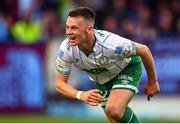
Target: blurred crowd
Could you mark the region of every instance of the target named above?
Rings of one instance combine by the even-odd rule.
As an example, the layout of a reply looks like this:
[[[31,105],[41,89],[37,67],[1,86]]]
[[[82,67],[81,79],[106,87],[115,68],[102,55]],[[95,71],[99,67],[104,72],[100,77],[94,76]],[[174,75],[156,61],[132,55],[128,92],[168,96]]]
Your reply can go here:
[[[68,11],[79,6],[88,6],[95,10],[96,14],[96,24],[95,28],[108,30],[130,39],[134,40],[138,42],[144,43],[155,40],[160,37],[174,37],[179,36],[180,30],[180,0],[0,0],[0,43],[11,42],[16,42],[20,43],[29,44],[41,42],[47,42],[52,39],[56,39],[61,38],[65,36],[65,22]]]

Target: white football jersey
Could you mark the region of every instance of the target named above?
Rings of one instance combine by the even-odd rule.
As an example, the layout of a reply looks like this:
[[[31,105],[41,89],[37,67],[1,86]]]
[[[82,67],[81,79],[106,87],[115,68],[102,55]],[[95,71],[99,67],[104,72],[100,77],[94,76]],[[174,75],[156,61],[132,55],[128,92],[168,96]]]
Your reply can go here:
[[[101,30],[94,30],[94,34],[96,38],[96,41],[93,48],[93,52],[88,55],[87,55],[82,51],[80,50],[78,46],[70,46],[68,39],[68,38],[63,41],[61,45],[59,50],[59,54],[56,61],[56,69],[62,74],[66,76],[68,76],[70,73],[71,68],[72,64],[73,64],[80,69],[84,71],[89,75],[90,79],[97,82],[101,84],[103,84],[109,81],[120,73],[128,64],[131,60],[131,56],[136,54],[136,50],[135,43],[128,39],[119,36],[113,33],[107,31]]]

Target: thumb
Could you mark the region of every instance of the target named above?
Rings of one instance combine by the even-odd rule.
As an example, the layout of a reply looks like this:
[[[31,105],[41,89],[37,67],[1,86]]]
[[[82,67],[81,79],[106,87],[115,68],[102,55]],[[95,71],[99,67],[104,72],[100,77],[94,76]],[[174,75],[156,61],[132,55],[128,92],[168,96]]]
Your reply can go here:
[[[149,94],[148,96],[147,94],[147,100],[150,101],[150,98],[154,97],[153,96],[153,94]]]

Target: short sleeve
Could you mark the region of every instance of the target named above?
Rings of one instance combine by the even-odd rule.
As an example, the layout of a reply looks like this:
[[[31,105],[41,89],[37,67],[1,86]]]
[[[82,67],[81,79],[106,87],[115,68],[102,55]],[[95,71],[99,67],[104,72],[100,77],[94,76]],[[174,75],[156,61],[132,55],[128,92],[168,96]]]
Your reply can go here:
[[[57,71],[63,75],[65,76],[69,76],[70,75],[71,67],[72,64],[70,60],[70,56],[68,56],[68,54],[63,45],[62,44],[59,50],[58,56],[56,60],[55,66]]]
[[[136,49],[135,42],[132,41],[128,39],[118,36],[116,36],[116,40],[115,38],[117,45],[116,43],[115,53],[122,57],[129,57],[133,55],[136,55]]]

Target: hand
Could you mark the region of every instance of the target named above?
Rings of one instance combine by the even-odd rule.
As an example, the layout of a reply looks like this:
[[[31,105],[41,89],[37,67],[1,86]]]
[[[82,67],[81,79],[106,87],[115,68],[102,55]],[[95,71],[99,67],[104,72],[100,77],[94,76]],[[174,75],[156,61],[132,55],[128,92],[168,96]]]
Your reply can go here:
[[[100,104],[103,100],[103,98],[100,94],[100,90],[94,89],[87,91],[83,91],[80,96],[80,99],[86,103],[92,106],[96,106]]]
[[[144,91],[147,96],[147,100],[150,101],[150,98],[154,96],[155,94],[159,93],[160,89],[158,81],[154,81],[153,83],[153,81],[149,81],[145,86]]]

